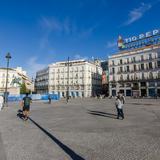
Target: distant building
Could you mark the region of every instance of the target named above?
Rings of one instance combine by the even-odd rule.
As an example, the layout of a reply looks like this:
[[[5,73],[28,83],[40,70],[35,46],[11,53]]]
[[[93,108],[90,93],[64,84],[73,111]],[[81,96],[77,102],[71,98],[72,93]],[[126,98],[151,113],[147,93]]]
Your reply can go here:
[[[96,95],[101,92],[102,69],[99,62],[98,61],[92,62],[91,62],[84,60],[71,60],[73,61],[69,61],[69,73],[68,70],[68,62],[66,61],[53,63],[46,68],[37,72],[36,74],[36,78],[35,85],[37,93],[56,93],[60,95],[65,97],[67,92],[67,87],[69,87],[69,96],[74,97],[88,97]]]
[[[32,83],[28,76],[27,77],[26,71],[22,70],[22,68],[20,67],[16,67],[18,68],[13,69],[15,68],[9,68],[8,71],[8,83],[7,92],[8,90],[9,94],[16,95],[20,94],[20,86],[22,83],[26,83],[25,84],[28,90],[31,90],[31,87]],[[0,94],[3,94],[5,92],[6,80],[6,73],[7,75],[6,70],[8,69],[4,68],[0,68]]]
[[[125,43],[122,39],[122,37],[119,37],[119,47],[120,51],[117,53],[109,57],[109,92],[110,96],[115,96],[119,91],[123,93],[124,93],[125,96],[132,96],[136,97],[141,96],[151,96],[151,97],[159,95],[160,97],[160,31],[158,30],[154,30],[152,34],[152,32],[147,32],[146,34],[142,34],[136,37],[137,36],[135,36],[131,38],[125,39]]]

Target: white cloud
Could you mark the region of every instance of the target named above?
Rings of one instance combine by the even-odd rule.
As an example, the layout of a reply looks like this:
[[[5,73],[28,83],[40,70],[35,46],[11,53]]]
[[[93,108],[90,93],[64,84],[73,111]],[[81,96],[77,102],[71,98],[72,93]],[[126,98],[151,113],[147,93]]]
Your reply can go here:
[[[66,17],[62,20],[60,20],[56,18],[52,17],[52,18],[43,17],[40,19],[40,23],[46,34],[44,35],[48,35],[45,37],[49,37],[50,34],[54,32],[54,33],[58,34],[67,35],[73,36],[81,38],[83,37],[87,37],[90,36],[97,27],[99,25],[93,25],[88,27],[80,26],[76,25],[69,17]]]
[[[117,46],[117,42],[115,41],[108,41],[106,45],[106,48],[115,48]]]
[[[75,54],[74,57],[74,59],[78,60],[79,59],[85,59],[85,60],[89,58],[85,56],[86,57],[84,57],[79,54]]]
[[[79,37],[81,38],[85,38],[91,36],[89,35],[93,35],[92,34],[97,27],[97,25],[93,25],[95,26],[91,26],[90,28],[87,28],[83,30],[80,32],[79,33]]]
[[[28,60],[27,65],[27,69],[26,69],[29,76],[31,77],[35,77],[37,71],[42,69],[46,67],[48,65],[46,64],[38,63],[37,61],[38,57],[32,57]]]
[[[52,18],[42,17],[40,21],[40,23],[42,27],[42,29],[43,27],[45,31],[52,32],[60,33],[65,34],[71,34],[75,31],[75,27],[73,23],[72,23],[68,17],[67,17],[62,20],[57,19],[53,17]]]
[[[133,23],[139,19],[142,18],[145,13],[152,8],[152,5],[150,4],[141,3],[141,5],[137,8],[135,8],[129,12],[128,16],[128,20],[122,25],[126,26],[129,25]]]

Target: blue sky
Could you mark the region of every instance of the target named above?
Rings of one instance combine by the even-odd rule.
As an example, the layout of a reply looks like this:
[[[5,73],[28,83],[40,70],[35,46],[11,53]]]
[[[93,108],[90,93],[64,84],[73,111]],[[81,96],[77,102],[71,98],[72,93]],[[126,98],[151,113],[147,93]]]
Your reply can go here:
[[[2,67],[6,66],[5,53],[10,52],[12,56],[10,63],[11,67],[21,66],[28,71],[29,75],[34,75],[35,72],[53,62],[64,60],[66,60],[68,56],[72,59],[87,58],[91,59],[92,57],[96,58],[105,59],[111,54],[117,51],[116,41],[119,34],[124,37],[128,37],[140,34],[151,30],[160,28],[160,0],[146,0],[142,1],[138,0],[123,0],[119,1],[115,0],[0,0],[0,66]]]

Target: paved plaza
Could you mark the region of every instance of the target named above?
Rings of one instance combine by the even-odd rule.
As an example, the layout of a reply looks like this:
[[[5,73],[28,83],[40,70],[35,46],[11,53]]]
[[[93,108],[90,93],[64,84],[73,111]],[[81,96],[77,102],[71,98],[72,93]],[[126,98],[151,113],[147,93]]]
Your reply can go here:
[[[92,98],[86,99],[71,99],[67,105],[65,100],[61,100],[48,105],[46,102],[32,102],[31,115],[29,120],[25,122],[16,116],[20,105],[17,103],[10,103],[8,108],[4,108],[0,113],[0,160],[160,160],[160,100],[152,99],[127,99],[124,109],[125,116],[125,120],[116,120],[116,112],[114,104],[114,99],[103,99],[99,100]]]

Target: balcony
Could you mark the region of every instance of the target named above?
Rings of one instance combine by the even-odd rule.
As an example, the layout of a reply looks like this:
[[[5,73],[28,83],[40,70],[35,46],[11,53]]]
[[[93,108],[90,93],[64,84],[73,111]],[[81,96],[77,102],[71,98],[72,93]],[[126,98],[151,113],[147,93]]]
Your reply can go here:
[[[121,63],[116,64],[118,65],[114,64],[115,65],[111,64],[109,66],[109,67],[116,66],[120,66],[129,64],[133,64],[136,63],[134,64],[144,62],[149,62],[154,61],[160,59],[160,57],[151,57],[153,58],[148,58],[144,59],[143,57],[143,59],[135,60],[136,61],[132,60],[128,62],[125,62],[121,64]]]

